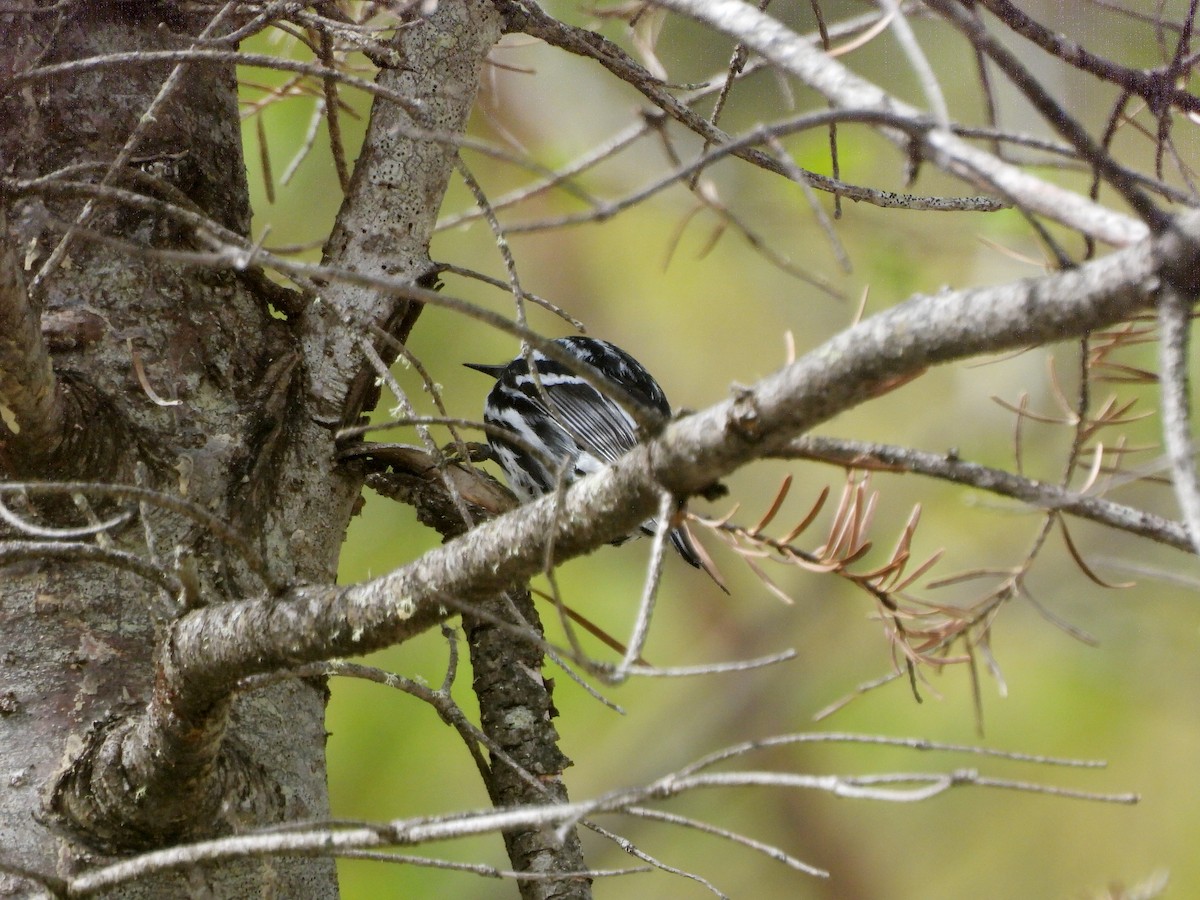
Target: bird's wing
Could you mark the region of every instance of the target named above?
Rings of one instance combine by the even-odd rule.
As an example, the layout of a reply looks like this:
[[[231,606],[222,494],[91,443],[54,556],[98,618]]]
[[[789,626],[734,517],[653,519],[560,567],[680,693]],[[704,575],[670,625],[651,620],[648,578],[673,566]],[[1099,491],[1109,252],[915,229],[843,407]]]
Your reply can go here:
[[[606,463],[615,461],[638,443],[638,434],[634,421],[621,407],[586,383],[575,379],[562,380],[543,376],[542,383],[553,415],[583,449]]]

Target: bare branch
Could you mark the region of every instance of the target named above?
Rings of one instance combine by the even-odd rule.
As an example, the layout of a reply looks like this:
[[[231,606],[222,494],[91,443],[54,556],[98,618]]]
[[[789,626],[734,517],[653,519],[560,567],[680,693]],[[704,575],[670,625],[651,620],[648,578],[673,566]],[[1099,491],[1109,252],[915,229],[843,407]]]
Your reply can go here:
[[[865,111],[873,110],[921,122],[925,121],[918,111],[847,69],[775,20],[738,0],[656,0],[657,4],[696,19],[753,49],[779,68],[801,80],[840,107]],[[928,130],[922,142],[922,156],[967,182],[996,193],[1024,208],[1112,244],[1125,247],[1143,238],[1148,232],[1144,224],[1084,199],[1074,193],[1033,176],[985,151],[972,147],[943,129]],[[901,139],[906,149],[909,141]]]
[[[663,84],[617,46],[598,34],[560,22],[542,11],[536,4],[512,0],[504,0],[502,6],[508,19],[508,28],[540,38],[567,51],[592,58],[640,91],[661,110],[705,139],[706,144],[722,145],[731,141],[730,136],[711,121],[697,114],[667,90]],[[812,187],[843,197],[885,207],[919,208],[945,210],[978,209],[992,201],[985,198],[924,197],[866,188],[803,169],[804,180]],[[742,145],[732,149],[732,154],[764,169],[786,177],[792,177],[787,167],[778,160],[750,146]]]
[[[1159,302],[1160,347],[1160,376],[1164,441],[1172,467],[1174,489],[1190,536],[1187,542],[1194,552],[1200,552],[1200,483],[1198,483],[1192,434],[1188,366],[1192,298],[1186,298],[1178,287],[1167,282],[1160,293]]]
[[[1020,500],[1038,508],[1062,512],[1102,524],[1189,552],[1193,549],[1186,530],[1179,523],[1151,513],[1098,497],[1074,492],[1061,487],[946,455],[878,444],[806,435],[794,441],[780,452],[781,457],[819,460],[856,468],[878,468],[899,473],[911,472],[951,481]]]
[[[1012,30],[1036,44],[1057,59],[1108,82],[1118,85],[1128,92],[1139,96],[1149,104],[1157,114],[1165,104],[1174,106],[1185,112],[1200,113],[1200,97],[1174,85],[1176,74],[1167,69],[1134,69],[1116,64],[1089,51],[1077,43],[1046,27],[1006,0],[980,0],[981,4]]]
[[[1028,782],[991,778],[969,768],[940,773],[892,773],[877,775],[811,775],[783,772],[746,771],[701,773],[715,762],[739,758],[762,747],[811,742],[843,742],[906,747],[919,750],[974,753],[1037,764],[1090,766],[1095,764],[901,738],[887,738],[834,733],[787,735],[728,748],[645,785],[619,790],[587,802],[532,805],[506,810],[466,812],[373,824],[335,824],[322,827],[296,827],[236,836],[149,852],[72,878],[66,883],[69,896],[85,897],[152,872],[234,857],[293,854],[342,855],[355,850],[393,846],[411,846],[515,829],[540,830],[550,835],[592,815],[626,814],[686,827],[703,827],[705,831],[762,852],[781,863],[821,878],[825,874],[772,847],[695,821],[640,808],[640,804],[667,799],[707,787],[751,785],[813,790],[845,798],[872,799],[885,802],[922,802],[957,787],[980,786],[1051,795],[1091,802],[1130,804],[1138,802],[1138,795],[1093,793]],[[564,875],[582,880],[607,872],[578,871],[548,876],[561,881]],[[26,873],[46,884],[53,880]]]
[[[618,683],[628,677],[628,669],[639,661],[649,635],[649,628],[656,604],[658,588],[660,587],[667,536],[671,528],[671,518],[676,506],[675,497],[663,491],[659,499],[649,567],[646,575],[633,629],[625,654],[613,674],[613,679]]]
[[[346,85],[403,106],[412,105],[412,98],[386,86],[317,64],[266,54],[257,54],[231,50],[182,49],[178,50],[141,50],[121,53],[117,52],[38,67],[14,74],[8,84],[13,88],[55,79],[70,78],[99,69],[157,65],[166,62],[217,65],[236,64],[304,74],[320,78],[333,78]]]
[[[887,11],[891,29],[900,45],[920,83],[931,113],[940,128],[949,129],[951,124],[950,114],[945,98],[932,67],[910,27],[901,7],[899,0],[881,0],[881,6]]]
[[[491,521],[381,578],[348,587],[302,586],[279,599],[233,601],[196,610],[176,622],[163,648],[154,696],[147,714],[121,733],[114,758],[137,763],[142,777],[131,783],[156,783],[152,773],[169,758],[146,753],[173,732],[179,738],[209,731],[213,710],[221,710],[242,677],[336,656],[362,653],[410,638],[455,609],[467,609],[530,577],[544,566],[542,547],[549,536],[557,563],[630,531],[654,511],[664,487],[675,497],[688,497],[745,462],[780,452],[801,432],[875,394],[884,382],[936,363],[1079,335],[1130,317],[1153,300],[1150,290],[1162,268],[1192,269],[1200,260],[1200,213],[1179,219],[1177,230],[1074,270],[1006,286],[914,298],[851,329],[735,398],[668,425],[663,433],[596,475]],[[96,795],[84,777],[71,789],[74,797]]]

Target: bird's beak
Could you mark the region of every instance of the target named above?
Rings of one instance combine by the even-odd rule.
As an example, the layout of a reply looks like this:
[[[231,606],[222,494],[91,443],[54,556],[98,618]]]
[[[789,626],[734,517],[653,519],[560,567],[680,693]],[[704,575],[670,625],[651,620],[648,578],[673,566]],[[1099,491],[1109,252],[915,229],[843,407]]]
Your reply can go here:
[[[499,364],[495,365],[468,363],[463,363],[466,367],[483,373],[497,379],[500,377],[507,364]]]

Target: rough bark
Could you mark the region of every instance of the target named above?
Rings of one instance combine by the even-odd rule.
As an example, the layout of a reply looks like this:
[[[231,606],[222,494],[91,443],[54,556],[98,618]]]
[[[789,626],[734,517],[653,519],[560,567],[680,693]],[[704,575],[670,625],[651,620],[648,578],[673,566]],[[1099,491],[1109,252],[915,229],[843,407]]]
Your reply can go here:
[[[262,524],[267,508],[249,509],[241,479],[257,472],[277,424],[263,418],[261,386],[293,342],[254,292],[231,273],[190,271],[76,239],[30,295],[44,318],[76,323],[77,340],[58,341],[52,363],[70,400],[62,429],[41,447],[21,448],[8,475],[133,483],[138,478],[240,522]],[[178,603],[139,578],[104,565],[48,560],[6,567],[0,609],[7,714],[0,721],[0,769],[13,775],[0,797],[0,847],[26,868],[63,875],[102,859],[102,851],[58,828],[44,807],[51,786],[95,729],[137,709],[150,694],[154,677],[153,646]],[[294,682],[235,703],[229,740],[244,767],[234,805],[211,793],[179,828],[181,834],[213,833],[286,818],[321,815],[327,808],[323,771],[323,689]],[[0,101],[5,128],[0,143],[6,174],[29,178],[76,164],[106,164],[116,159],[169,76],[170,66],[134,66],[75,74],[33,91],[7,93]],[[227,227],[247,232],[249,217],[232,66],[206,66],[179,78],[130,152],[133,167],[154,173]],[[17,69],[114,52],[177,46],[204,27],[211,17],[161,19],[162,9],[99,5],[74,10],[60,23],[49,17],[7,16],[0,28],[0,56]],[[333,866],[325,859],[282,864],[246,861],[147,880],[120,895],[134,897],[194,896],[207,888],[220,896],[249,896],[272,882],[290,896],[332,896]],[[147,519],[160,555],[179,549],[193,560],[202,598],[213,600],[249,583],[223,564],[218,545],[186,518],[153,512]],[[5,242],[26,257],[27,274],[37,273],[63,236],[48,219],[70,223],[81,213],[81,202],[14,203]],[[86,227],[164,247],[179,246],[180,236],[151,216],[99,205]],[[66,502],[34,500],[28,515],[56,524],[81,524],[83,516]],[[127,527],[114,536],[117,548],[146,553],[143,530]],[[21,895],[29,883],[0,874],[0,892]],[[153,402],[142,381],[169,404]],[[128,847],[130,835],[118,834],[113,841]],[[94,503],[101,518],[112,504]]]
[[[540,647],[518,635],[544,633],[529,590],[521,588],[481,601],[472,612],[462,614],[473,674],[472,687],[480,704],[480,729],[502,754],[492,753],[484,777],[491,801],[499,808],[567,802],[569,798],[562,773],[573,763],[558,747],[559,736],[554,726],[553,680],[543,676],[544,656]],[[452,502],[445,486],[448,477],[474,523],[514,508],[515,498],[491,479],[459,463],[439,469],[431,455],[400,445],[371,447],[368,485],[389,498],[415,506],[423,522],[450,540],[468,530],[459,505]],[[582,871],[586,866],[577,830],[571,828],[562,842],[543,824],[504,831],[506,849],[515,870],[549,875]],[[559,880],[530,880],[517,882],[524,900],[582,900],[591,896],[591,879],[570,877]]]
[[[511,630],[496,625],[496,620],[541,633],[541,622],[527,589],[479,604],[489,619],[463,615],[473,669],[473,688],[481,704],[481,729],[506,752],[514,765],[493,754],[487,783],[493,802],[500,807],[564,803],[569,799],[562,775],[571,762],[558,748],[558,736],[551,719],[557,714],[552,701],[553,682],[542,675],[544,659],[540,649],[528,642],[513,639]],[[573,828],[562,843],[555,838],[553,828],[529,827],[503,832],[509,856],[521,870],[549,874],[584,870],[586,866],[577,831]],[[591,897],[591,879],[579,878],[519,882],[522,897],[526,900],[584,900]]]

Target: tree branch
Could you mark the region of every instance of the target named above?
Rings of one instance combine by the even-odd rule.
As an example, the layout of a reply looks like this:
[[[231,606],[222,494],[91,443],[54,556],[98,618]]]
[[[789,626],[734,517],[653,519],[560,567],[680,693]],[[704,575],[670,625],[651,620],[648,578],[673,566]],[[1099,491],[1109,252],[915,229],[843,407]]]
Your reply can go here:
[[[1194,552],[1200,552],[1200,485],[1197,478],[1191,416],[1188,366],[1192,305],[1196,299],[1194,293],[1185,296],[1174,284],[1169,283],[1164,286],[1159,298],[1159,329],[1160,365],[1159,382],[1161,391],[1164,440],[1170,462],[1174,489],[1189,535],[1187,542]]]
[[[493,620],[508,623],[541,636],[542,626],[528,590],[499,595],[478,605],[484,616],[463,615],[474,675],[472,685],[480,704],[481,728],[488,737],[506,752],[506,759],[493,754],[487,777],[489,795],[498,809],[570,801],[562,775],[572,761],[558,749],[558,735],[552,720],[557,714],[552,698],[552,682],[543,676],[544,657],[539,645],[513,636],[511,628],[501,628]],[[504,830],[504,841],[515,870],[567,875],[562,881],[521,881],[520,889],[523,900],[584,900],[591,897],[591,880],[572,875],[587,868],[577,830],[572,828],[560,838],[547,828],[523,827]]]
[[[1098,497],[1084,495],[1058,486],[945,455],[872,443],[807,435],[792,442],[778,455],[782,458],[804,459],[827,462],[858,469],[882,469],[899,473],[913,473],[941,479],[1019,500],[1041,509],[1055,510],[1104,525],[1188,552],[1193,552],[1193,546],[1184,527],[1179,523],[1145,511]]]
[[[883,386],[934,364],[1072,338],[1126,319],[1152,304],[1160,279],[1200,269],[1200,212],[1181,217],[1164,235],[1070,271],[1001,286],[915,297],[850,329],[778,372],[719,404],[670,424],[658,437],[634,449],[614,465],[571,486],[562,496],[548,496],[486,523],[381,578],[350,586],[300,586],[283,596],[229,602],[196,610],[175,622],[162,650],[156,689],[143,721],[185,735],[208,733],[205,720],[222,707],[241,678],[331,657],[364,653],[405,640],[456,610],[470,609],[543,569],[546,540],[552,541],[555,563],[571,559],[631,530],[655,510],[663,487],[680,497],[690,496],[747,462],[783,452],[799,434],[878,394]],[[126,766],[135,759],[151,784],[153,768],[177,766],[179,759],[149,756],[143,725],[124,730],[123,746],[111,759]],[[93,789],[85,780],[61,787],[84,793]],[[138,797],[114,798],[135,807],[126,813],[135,816]],[[161,740],[153,746],[172,746],[175,740]]]
[[[534,3],[526,3],[521,0],[500,0],[498,6],[506,13],[506,30],[527,34],[574,54],[593,59],[614,75],[632,86],[662,111],[712,144],[723,145],[733,140],[729,134],[710,120],[696,113],[618,46],[597,33],[562,22],[547,14]],[[813,188],[885,208],[918,208],[945,211],[962,210],[991,211],[1000,206],[994,201],[979,197],[926,197],[867,188],[801,168],[804,182]],[[798,180],[784,163],[759,149],[749,146],[739,146],[731,154],[763,169],[793,180]]]
[[[1056,58],[1099,79],[1110,82],[1145,100],[1155,114],[1160,114],[1170,105],[1192,114],[1200,112],[1200,98],[1174,85],[1174,79],[1180,74],[1165,68],[1149,70],[1124,67],[1090,52],[1079,44],[1050,29],[1031,17],[1007,0],[980,0],[980,4],[989,10],[1003,23]]]
[[[9,471],[27,471],[35,461],[52,455],[61,443],[67,419],[67,409],[41,332],[40,317],[27,291],[22,268],[8,231],[6,194],[0,186],[0,423],[0,464]]]
[[[443,134],[461,134],[474,101],[485,56],[500,36],[500,17],[490,0],[462,0],[438,5],[436,13],[397,29],[394,44],[400,64],[380,70],[377,81],[392,94],[409,98],[408,104],[376,103],[349,189],[323,254],[325,263],[370,276],[389,276],[417,282],[433,273],[427,250],[457,150],[449,142],[413,137],[413,126]],[[404,341],[422,306],[342,281],[331,282],[305,314],[301,325],[315,419],[333,425],[355,420],[362,409],[371,407],[375,373],[366,363],[358,341],[374,325]],[[395,359],[381,346],[385,360]]]
[[[469,811],[376,823],[329,823],[240,835],[155,851],[76,875],[67,881],[0,862],[0,867],[78,898],[99,894],[152,872],[191,867],[233,857],[308,854],[351,856],[360,848],[407,847],[509,830],[542,831],[551,835],[593,815],[623,814],[695,829],[743,845],[791,868],[821,878],[830,874],[807,864],[780,849],[689,818],[647,808],[641,804],[660,802],[702,788],[743,785],[818,791],[836,797],[896,802],[921,802],[958,787],[981,786],[1095,802],[1129,805],[1139,802],[1139,795],[1128,793],[1099,793],[1030,782],[988,777],[973,768],[917,773],[887,773],[868,775],[824,775],[754,770],[708,772],[716,762],[738,760],[765,748],[804,744],[831,743],[905,748],[915,752],[960,753],[1038,765],[1093,769],[1104,766],[1101,762],[1039,756],[908,738],[893,738],[832,732],[780,735],[725,748],[646,784],[617,790],[586,802],[530,805],[515,809]],[[582,870],[572,874],[581,879],[625,874],[618,870]],[[667,871],[709,884],[695,875],[659,865]],[[653,862],[635,848],[627,845],[626,851]],[[495,874],[495,870],[484,868],[482,874]],[[545,876],[524,874],[527,880]],[[407,862],[408,857],[385,857]]]
[[[1136,182],[1112,157],[1093,140],[1086,130],[1023,64],[1016,56],[988,33],[979,18],[968,12],[955,0],[927,0],[930,6],[938,11],[967,36],[973,46],[993,60],[1050,124],[1074,146],[1082,158],[1109,182],[1153,231],[1165,225],[1167,214],[1157,208]]]
[[[882,111],[928,124],[921,112],[857,75],[771,17],[737,0],[655,0],[656,4],[699,21],[741,43],[822,94],[835,106],[857,109]],[[1127,246],[1145,237],[1148,230],[1144,224],[1079,196],[1056,185],[1033,176],[987,152],[973,147],[943,128],[928,130],[921,143],[921,155],[966,182],[994,192],[1027,210],[1114,245]],[[908,150],[909,137],[889,136]]]

